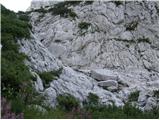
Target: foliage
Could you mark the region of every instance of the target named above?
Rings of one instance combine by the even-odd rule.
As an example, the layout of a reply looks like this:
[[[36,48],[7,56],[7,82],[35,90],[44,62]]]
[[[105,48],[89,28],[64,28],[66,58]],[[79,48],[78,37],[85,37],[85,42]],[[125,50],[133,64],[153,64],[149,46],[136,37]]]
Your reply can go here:
[[[86,110],[90,112],[93,119],[136,119],[134,118],[139,119],[158,118],[159,116],[158,109],[154,109],[149,111],[144,111],[144,112],[137,108],[127,103],[127,104],[124,105],[124,107],[117,107],[114,105],[105,105],[91,106],[90,108],[86,108],[88,109]]]
[[[58,104],[60,107],[61,108],[64,110],[70,111],[71,110],[74,108],[78,108],[79,107],[79,103],[78,100],[71,95],[69,94],[65,94],[63,95],[59,95],[57,98]]]
[[[87,5],[91,4],[95,1],[85,1],[85,3],[83,4]]]
[[[69,16],[73,18],[74,20],[77,16],[78,17],[76,13],[72,11],[70,11],[69,14]]]
[[[159,90],[155,90],[153,91],[154,95],[152,96],[159,98]]]
[[[131,31],[135,30],[136,29],[138,25],[138,21],[132,21],[132,22],[126,25],[126,30]]]
[[[55,76],[51,73],[53,72],[41,72],[43,73],[39,73],[40,78],[43,80],[43,84],[45,85],[50,83],[54,78],[55,80]]]
[[[90,93],[89,93],[88,97],[87,97],[89,105],[97,105],[99,102],[99,98],[96,94]]]
[[[32,87],[32,78],[33,78],[27,66],[25,66],[24,61],[27,57],[27,56],[22,53],[19,52],[19,46],[16,39],[29,38],[29,35],[30,37],[28,19],[24,12],[20,12],[17,14],[7,9],[3,6],[1,5],[1,33],[2,54],[1,61],[1,68],[2,72],[1,76],[1,80],[2,96],[4,96],[9,102],[10,100],[10,111],[15,112],[13,113],[18,114],[22,113],[26,105],[26,104],[30,104],[35,102],[39,102],[37,98],[38,95],[35,94],[35,90]]]
[[[52,12],[53,15],[60,15],[62,17],[66,17],[70,16],[75,18],[77,16],[72,10],[67,7],[71,5],[75,5],[79,4],[79,1],[64,1],[66,2],[61,2],[54,5],[55,6],[51,8],[47,11]]]
[[[124,1],[120,1],[116,0],[118,1],[112,1],[114,2],[116,6],[118,6],[124,3],[122,2]]]
[[[137,101],[139,96],[139,91],[134,91],[136,92],[132,92],[129,96],[128,99],[130,102],[133,101]]]
[[[66,114],[66,112],[58,108],[54,109],[47,108],[46,110],[48,111],[45,112],[41,111],[33,106],[29,107],[26,107],[24,111],[24,118],[27,119],[54,119],[52,118],[57,119],[67,118],[66,117],[67,112]]]
[[[25,12],[19,11],[17,14],[19,19],[23,21],[29,22],[27,21],[29,21],[29,17]]]
[[[43,81],[43,84],[46,86],[52,81],[55,79],[57,78],[55,77],[59,77],[62,71],[62,68],[58,69],[60,70],[46,72],[42,72],[38,73],[40,77]]]
[[[80,22],[78,25],[79,28],[82,29],[88,29],[88,27],[92,24],[85,22]]]
[[[23,119],[23,113],[15,114],[17,113],[12,112],[11,107],[10,101],[9,103],[3,96],[1,99],[1,111],[2,119]]]
[[[141,42],[145,42],[151,44],[150,40],[148,39],[150,38],[145,38],[143,35],[143,37],[136,40],[140,43]]]

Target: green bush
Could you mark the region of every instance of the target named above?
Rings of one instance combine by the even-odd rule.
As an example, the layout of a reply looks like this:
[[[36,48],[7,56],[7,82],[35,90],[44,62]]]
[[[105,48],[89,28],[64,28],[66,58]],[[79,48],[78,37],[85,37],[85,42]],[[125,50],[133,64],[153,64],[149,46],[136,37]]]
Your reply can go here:
[[[39,73],[40,78],[42,79],[44,84],[49,84],[54,78],[55,80],[55,76],[51,73],[53,72],[41,72],[43,73]]]
[[[16,14],[18,14],[18,18],[23,21],[29,22],[29,16],[24,12],[20,11]]]
[[[71,11],[69,12],[69,16],[73,18],[74,20],[77,16],[77,14],[75,12]]]
[[[85,1],[85,3],[83,4],[87,5],[91,4],[95,1]]]
[[[144,111],[144,112],[137,108],[133,106],[132,106],[128,103],[126,104],[122,107],[118,107],[114,105],[110,106],[112,105],[102,105],[92,106],[87,108],[88,112],[90,112],[92,117],[92,119],[150,119],[148,118],[153,119],[157,119],[159,117],[159,113],[158,108],[153,109],[149,111]]]
[[[40,72],[38,73],[41,79],[43,80],[43,84],[46,86],[44,87],[48,86],[49,83],[55,79],[57,78],[55,77],[59,77],[62,71],[62,68],[58,69],[60,70],[46,72]]]
[[[126,25],[126,30],[130,31],[134,31],[136,29],[138,25],[138,21],[132,21],[132,22]]]
[[[99,98],[96,94],[90,93],[89,92],[88,98],[87,96],[88,102],[90,105],[97,105],[99,102]]]
[[[151,44],[151,40],[150,42],[149,38],[145,38],[144,36],[141,38],[137,39],[138,43],[143,42],[145,42]]]
[[[128,101],[132,102],[130,101],[138,101],[139,93],[139,91],[134,91],[136,92],[133,92],[129,95],[128,100]]]
[[[78,100],[71,95],[69,94],[62,94],[64,95],[59,95],[57,98],[58,103],[59,107],[63,109],[64,110],[70,111],[71,110],[74,108],[78,108],[79,107],[79,103]]]
[[[154,95],[152,96],[159,98],[159,90],[154,90],[153,93]]]
[[[79,28],[82,29],[88,29],[88,27],[92,24],[85,22],[80,22],[78,25]]]
[[[116,6],[118,6],[124,3],[122,2],[124,1],[112,1],[114,2]]]

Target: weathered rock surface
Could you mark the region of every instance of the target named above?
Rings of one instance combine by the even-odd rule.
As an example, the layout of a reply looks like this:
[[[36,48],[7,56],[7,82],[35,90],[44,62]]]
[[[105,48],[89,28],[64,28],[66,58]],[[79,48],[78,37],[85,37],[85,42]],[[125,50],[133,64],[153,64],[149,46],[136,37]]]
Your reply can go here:
[[[97,80],[101,81],[110,80],[118,80],[118,75],[111,70],[103,69],[95,69],[97,70],[92,70],[91,73],[91,77],[92,77]]]
[[[158,23],[159,19],[158,12],[158,1],[145,1],[141,2],[135,1],[130,1],[122,2],[122,4],[117,6],[113,1],[104,2],[100,1],[96,1],[87,5],[82,2],[80,5],[70,6],[77,16],[74,20],[71,16],[66,18],[59,15],[54,15],[49,12],[45,13],[33,12],[30,13],[30,21],[32,25],[32,30],[33,34],[31,40],[22,40],[20,44],[21,46],[21,51],[28,55],[29,60],[26,60],[26,64],[30,67],[32,71],[47,71],[56,70],[63,67],[62,73],[58,79],[51,82],[49,88],[45,89],[43,93],[46,97],[50,105],[54,107],[56,104],[56,98],[58,94],[68,93],[73,95],[81,101],[85,100],[89,92],[97,94],[100,98],[100,102],[106,104],[112,104],[113,101],[118,106],[122,106],[127,100],[130,93],[139,90],[140,94],[136,105],[142,109],[148,110],[158,105],[157,98],[152,94],[153,90],[159,90],[158,86],[159,82],[159,71],[158,64],[159,53],[158,55],[159,47],[158,45],[159,41],[158,29],[159,27]],[[112,80],[112,86],[116,86],[117,91],[108,91],[97,85],[99,80],[104,85],[108,85],[109,80]],[[85,22],[90,23],[90,26],[84,30],[78,27],[80,22]],[[38,89],[42,91],[42,86],[38,79],[36,85]],[[45,6],[45,1],[42,6]],[[80,32],[86,32],[83,34]]]
[[[106,80],[108,81],[104,81],[98,82],[98,85],[102,87],[114,87],[118,88],[118,82],[113,80]]]

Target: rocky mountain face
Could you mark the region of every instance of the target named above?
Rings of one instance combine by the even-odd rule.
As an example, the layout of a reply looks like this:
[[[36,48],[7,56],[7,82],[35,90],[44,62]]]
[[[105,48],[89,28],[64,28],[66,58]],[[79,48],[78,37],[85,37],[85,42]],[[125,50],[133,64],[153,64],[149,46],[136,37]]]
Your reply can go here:
[[[30,40],[25,40],[19,41],[21,48],[20,50],[28,56],[28,60],[25,61],[34,75],[38,78],[35,84],[36,90],[45,95],[48,103],[53,107],[57,104],[56,97],[61,94],[68,93],[74,96],[82,102],[85,100],[89,93],[94,93],[100,98],[98,102],[105,104],[114,104],[117,106],[123,106],[129,99],[129,95],[138,91],[138,95],[136,100],[131,102],[143,110],[148,110],[153,108],[159,104],[158,99],[155,94],[159,89],[159,65],[158,61],[159,57],[158,53],[159,49],[159,35],[158,27],[159,29],[158,18],[159,7],[157,1],[129,2],[117,2],[111,1],[105,2],[101,1],[87,2],[80,2],[77,4],[64,4],[64,2],[60,2],[55,4],[49,4],[42,1],[44,5],[39,9],[30,11],[29,15],[32,26],[32,35]],[[37,73],[38,72],[58,70],[62,68],[60,76],[53,80],[48,87],[44,87],[42,80]],[[61,14],[63,13],[55,14],[54,7],[58,10],[63,9],[69,10],[70,13]],[[63,4],[63,7],[55,7],[59,4]],[[40,2],[37,0],[36,4]]]

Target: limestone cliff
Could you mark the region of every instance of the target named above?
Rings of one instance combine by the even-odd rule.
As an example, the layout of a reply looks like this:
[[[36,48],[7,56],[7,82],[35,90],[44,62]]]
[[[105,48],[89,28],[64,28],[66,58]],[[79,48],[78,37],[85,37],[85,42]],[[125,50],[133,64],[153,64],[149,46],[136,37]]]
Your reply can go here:
[[[118,106],[123,106],[128,99],[129,93],[136,91],[140,91],[138,101],[132,102],[142,109],[150,109],[158,104],[157,99],[159,98],[154,97],[154,91],[159,89],[158,86],[159,73],[158,62],[159,57],[158,53],[159,49],[158,42],[159,44],[159,26],[158,22],[159,20],[158,11],[159,6],[157,1],[148,1],[138,2],[128,1],[124,2],[109,1],[79,2],[75,4],[63,2],[53,3],[53,1],[46,2],[42,1],[33,1],[31,7],[32,9],[34,5],[38,5],[37,10],[29,9],[30,22],[32,25],[32,39],[27,41],[21,41],[21,51],[27,54],[29,58],[26,62],[32,71],[47,71],[56,70],[63,67],[62,73],[58,79],[51,82],[49,87],[45,89],[42,86],[41,79],[38,83],[39,78],[35,84],[38,91],[46,95],[50,104],[54,107],[56,103],[56,96],[60,94],[67,93],[72,94],[81,101],[85,100],[89,92],[98,94],[101,103],[108,104],[112,104],[113,102]],[[65,9],[66,10],[64,14],[56,11],[62,11],[59,9]],[[62,8],[60,4],[64,5]]]

